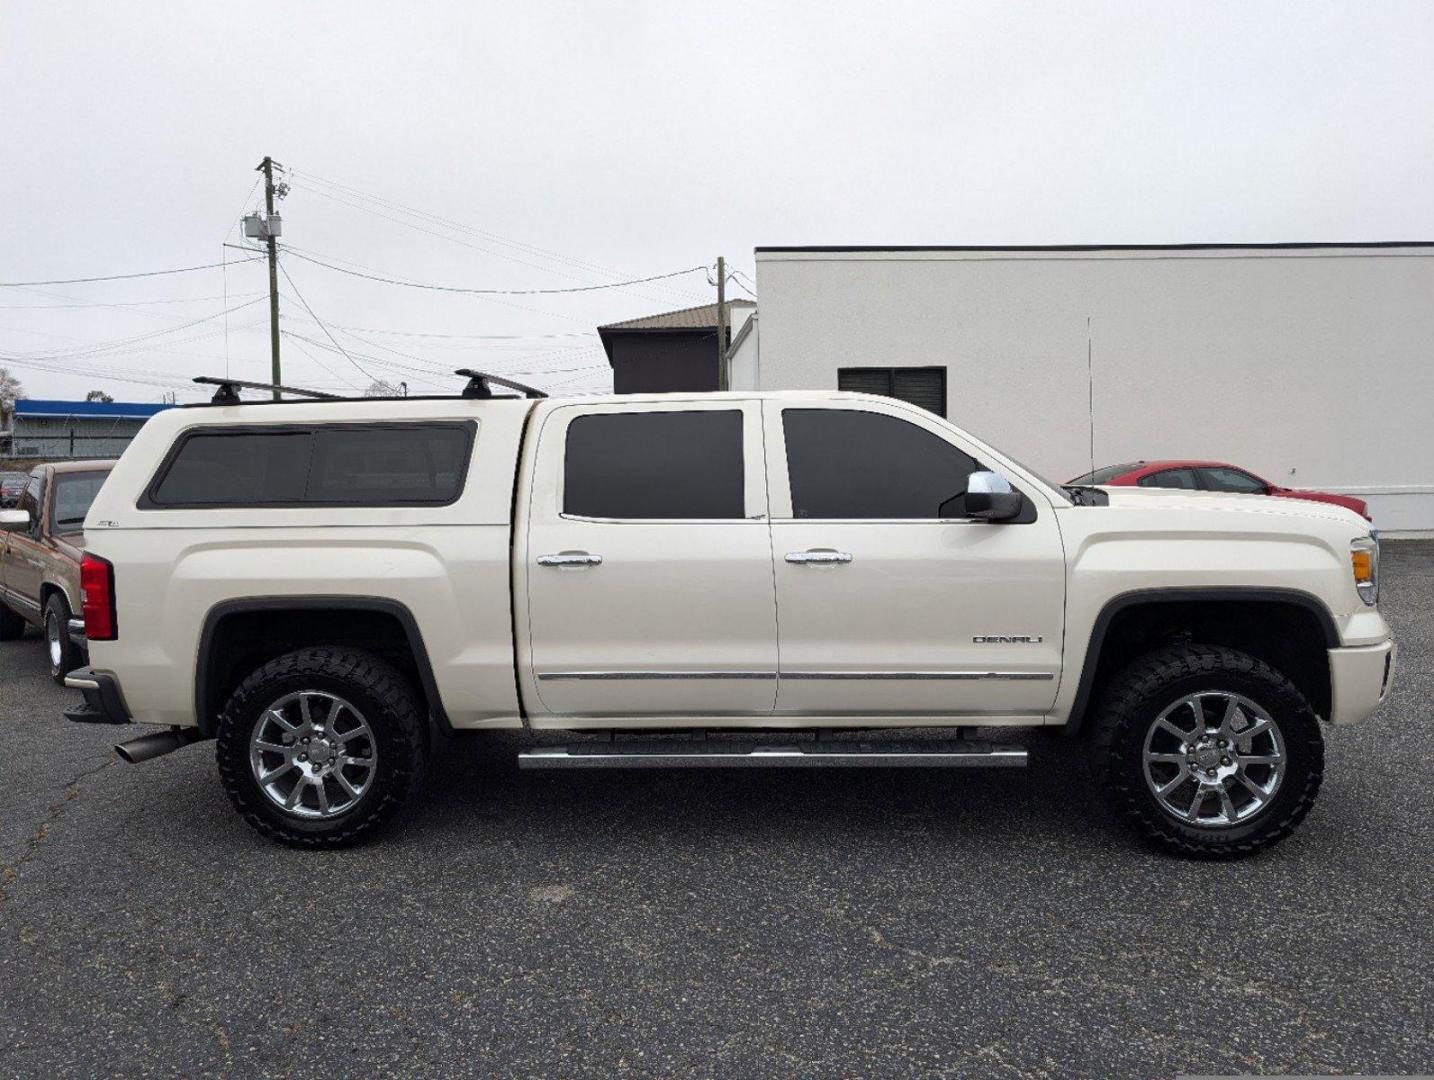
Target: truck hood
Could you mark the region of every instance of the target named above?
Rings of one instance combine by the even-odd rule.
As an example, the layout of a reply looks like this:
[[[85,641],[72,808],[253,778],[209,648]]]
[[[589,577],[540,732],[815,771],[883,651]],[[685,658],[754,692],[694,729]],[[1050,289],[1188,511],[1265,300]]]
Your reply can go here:
[[[1284,498],[1255,494],[1238,494],[1129,486],[1120,485],[1100,488],[1109,495],[1109,505],[1114,507],[1162,509],[1193,508],[1265,514],[1295,519],[1343,522],[1367,529],[1369,523],[1355,511],[1332,503]]]

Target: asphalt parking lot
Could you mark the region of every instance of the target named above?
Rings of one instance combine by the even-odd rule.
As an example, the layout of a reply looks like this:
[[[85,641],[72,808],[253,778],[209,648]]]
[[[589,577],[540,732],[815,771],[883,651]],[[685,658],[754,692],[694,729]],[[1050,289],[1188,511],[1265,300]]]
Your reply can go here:
[[[1434,544],[1387,546],[1383,606],[1400,639],[1402,669],[1390,704],[1368,725],[1330,732],[1325,784],[1317,806],[1295,837],[1256,859],[1224,865],[1178,861],[1144,848],[1113,821],[1084,772],[1078,746],[1035,737],[1027,772],[517,773],[506,741],[462,741],[436,763],[423,795],[381,839],[353,851],[302,854],[267,843],[238,820],[221,792],[208,743],[135,767],[110,753],[113,730],[68,725],[59,715],[73,695],[47,681],[38,636],[0,649],[0,1075],[305,1075],[1158,1077],[1192,1073],[1414,1073],[1434,1068],[1434,885],[1434,731]]]

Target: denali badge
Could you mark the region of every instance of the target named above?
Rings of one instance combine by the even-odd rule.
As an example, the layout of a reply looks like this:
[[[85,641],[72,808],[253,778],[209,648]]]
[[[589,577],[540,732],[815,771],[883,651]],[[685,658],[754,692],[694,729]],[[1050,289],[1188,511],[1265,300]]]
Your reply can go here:
[[[973,637],[973,642],[980,644],[1037,644],[1043,641],[1043,636],[1011,635],[978,635]]]

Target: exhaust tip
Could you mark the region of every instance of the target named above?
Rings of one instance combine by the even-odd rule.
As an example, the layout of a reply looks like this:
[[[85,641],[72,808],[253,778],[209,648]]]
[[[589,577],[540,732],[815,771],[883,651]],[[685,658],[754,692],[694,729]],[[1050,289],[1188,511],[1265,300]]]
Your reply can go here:
[[[196,728],[174,728],[174,729],[147,734],[114,746],[115,752],[128,764],[137,764],[170,753],[194,742],[203,740],[205,736]]]

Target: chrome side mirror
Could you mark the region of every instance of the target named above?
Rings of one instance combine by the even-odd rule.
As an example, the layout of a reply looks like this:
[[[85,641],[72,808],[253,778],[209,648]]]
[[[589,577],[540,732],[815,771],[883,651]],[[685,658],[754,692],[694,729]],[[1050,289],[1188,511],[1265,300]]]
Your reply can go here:
[[[966,513],[970,517],[988,521],[1004,521],[1018,516],[1022,508],[1022,495],[1014,490],[1005,478],[996,473],[988,471],[979,471],[970,474],[966,496]]]
[[[11,509],[0,510],[0,531],[17,531],[28,530],[30,526],[30,514],[27,510]]]

